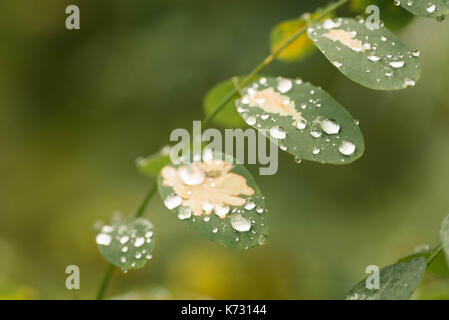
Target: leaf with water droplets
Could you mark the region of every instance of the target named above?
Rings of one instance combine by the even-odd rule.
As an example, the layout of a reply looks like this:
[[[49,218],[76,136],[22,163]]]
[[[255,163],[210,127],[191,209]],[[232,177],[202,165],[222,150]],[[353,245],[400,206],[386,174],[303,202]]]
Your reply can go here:
[[[435,260],[427,267],[427,271],[431,273],[436,276],[445,277],[449,276],[449,269],[447,265],[444,253],[440,252],[435,258]],[[431,248],[427,245],[422,245],[417,248],[414,252],[398,260],[398,262],[408,262],[416,258],[421,257],[426,258],[426,262],[430,257],[438,248],[438,246]]]
[[[260,131],[278,145],[281,150],[286,151],[301,159],[333,164],[344,164],[351,163],[362,155],[364,151],[364,142],[362,134],[355,120],[351,116],[342,106],[323,90],[299,79],[295,80],[284,78],[261,78],[244,89],[242,98],[236,101],[236,106],[238,111],[248,124]]]
[[[400,262],[381,269],[379,276],[379,289],[368,289],[366,283],[366,279],[357,284],[348,294],[346,297],[347,300],[406,300],[410,299],[413,293],[419,285],[423,277],[426,270],[426,260],[421,257],[408,262]]]
[[[235,164],[235,160],[228,157],[223,160],[221,155],[217,154],[213,158],[205,159],[201,162],[176,165],[168,165],[163,168],[158,180],[159,191],[166,207],[171,210],[176,218],[183,221],[205,238],[232,249],[244,250],[265,243],[268,231],[265,221],[267,212],[263,196],[251,175],[244,166]]]
[[[446,257],[447,264],[449,265],[449,215],[443,220],[440,231],[440,236],[442,243],[442,247],[445,253]]]
[[[394,0],[394,3],[399,6],[400,5],[405,9],[414,15],[419,16],[430,18],[436,18],[440,19],[449,14],[449,0]]]
[[[96,242],[102,256],[109,262],[125,271],[129,269],[138,269],[143,267],[150,258],[151,260],[154,244],[154,233],[153,226],[149,220],[142,218],[135,219],[131,218],[123,221],[116,221],[108,225],[103,226],[101,230],[96,237]]]
[[[139,171],[144,174],[153,178],[157,177],[160,171],[166,164],[170,163],[170,159],[169,155],[170,151],[170,146],[165,146],[157,153],[149,156],[145,158],[144,157],[140,157],[136,160],[136,164]]]
[[[329,19],[321,23],[315,24],[308,29],[308,35],[330,62],[346,76],[356,82],[371,89],[382,90],[397,90],[414,86],[420,77],[421,65],[418,51],[409,49],[392,33],[383,26],[378,29],[370,30],[362,23],[350,18],[338,18],[333,20]]]
[[[233,78],[220,83],[214,87],[209,91],[205,97],[203,105],[206,116],[211,114],[224,98],[225,98],[236,88],[233,82]],[[212,121],[217,124],[224,127],[229,128],[237,128],[246,126],[245,122],[243,121],[236,111],[234,106],[237,95],[229,101],[213,119]],[[241,82],[243,78],[238,76],[238,81]],[[254,78],[259,79],[260,75]]]

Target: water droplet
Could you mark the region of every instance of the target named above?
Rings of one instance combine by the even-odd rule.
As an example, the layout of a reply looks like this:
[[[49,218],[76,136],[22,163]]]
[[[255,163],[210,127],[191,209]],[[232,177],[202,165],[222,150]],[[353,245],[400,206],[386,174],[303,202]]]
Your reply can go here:
[[[252,126],[252,125],[256,124],[256,118],[252,116],[249,117],[245,119],[245,120],[247,124]]]
[[[277,126],[270,129],[270,134],[273,138],[278,139],[285,139],[286,137],[286,132],[279,127]]]
[[[320,149],[320,148],[315,147],[312,151],[313,154],[315,155],[319,154],[321,150]]]
[[[355,151],[355,146],[352,142],[346,141],[342,141],[342,142],[339,147],[339,150],[341,154],[348,156],[352,155]]]
[[[432,3],[428,3],[426,6],[426,11],[430,13],[433,13],[436,9],[436,5]]]
[[[310,135],[315,138],[318,138],[322,136],[322,131],[316,128],[315,128],[310,131]]]
[[[278,91],[282,93],[285,93],[291,90],[292,88],[292,83],[291,81],[287,79],[279,78],[277,88]]]
[[[142,257],[142,253],[138,252],[135,254],[135,258],[138,259],[140,259]]]
[[[120,260],[122,262],[120,263],[125,263],[127,259],[125,258],[127,257],[122,256]]]
[[[217,233],[218,232],[218,228],[214,228],[212,231],[213,233]]]
[[[296,155],[294,159],[295,163],[300,164],[302,161],[303,160],[299,157],[297,156]]]
[[[249,231],[251,227],[251,221],[245,218],[241,215],[240,214],[236,214],[231,216],[230,217],[231,225],[236,231],[243,232]]]
[[[106,246],[110,245],[111,241],[112,241],[112,237],[110,235],[101,233],[97,235],[96,239],[96,243],[100,245]]]
[[[301,130],[305,129],[307,124],[306,125],[306,121],[301,119],[302,120],[297,121],[296,127]]]
[[[191,211],[190,207],[184,206],[183,206],[178,209],[178,218],[181,220],[187,219],[191,217]]]
[[[129,240],[129,236],[124,236],[119,239],[121,240],[119,240],[121,244],[124,244]]]
[[[257,239],[258,246],[259,245],[264,245],[267,241],[267,237],[265,235],[261,234]]]
[[[368,56],[368,59],[373,62],[377,62],[381,60],[381,58],[377,56],[373,55],[369,55],[371,56]]]
[[[204,171],[197,165],[190,165],[186,166],[181,166],[178,168],[178,172],[179,176],[183,182],[184,184],[192,186],[198,185],[203,183],[205,179],[206,175]]]
[[[176,195],[168,195],[165,199],[164,203],[167,208],[169,209],[173,209],[177,207],[182,204],[182,199],[180,196]]]
[[[224,218],[228,214],[230,210],[229,206],[225,206],[222,204],[218,204],[220,205],[216,205],[214,209],[215,214],[219,216],[220,218]]]
[[[405,62],[403,61],[392,61],[394,62],[390,62],[389,65],[394,68],[402,68],[405,64]]]
[[[143,245],[145,242],[145,238],[143,237],[139,237],[137,238],[136,239],[134,245],[135,247],[139,247]]]
[[[247,210],[251,210],[256,206],[254,202],[250,201],[245,204],[245,209]]]
[[[420,55],[420,51],[418,49],[414,49],[413,51],[412,49],[412,55],[415,57],[419,57]]]
[[[335,121],[331,120],[325,120],[321,122],[321,127],[324,132],[330,135],[339,133],[340,129],[340,125]]]

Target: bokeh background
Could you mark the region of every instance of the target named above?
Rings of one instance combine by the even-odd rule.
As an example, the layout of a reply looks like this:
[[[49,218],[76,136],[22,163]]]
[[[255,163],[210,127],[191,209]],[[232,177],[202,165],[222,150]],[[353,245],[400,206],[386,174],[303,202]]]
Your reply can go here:
[[[277,23],[323,5],[328,1],[206,0],[98,0],[94,1],[56,0],[3,0],[0,6],[0,298],[93,299],[107,265],[97,251],[92,226],[97,220],[106,220],[116,209],[128,214],[137,208],[152,181],[136,172],[135,158],[155,152],[167,142],[171,131],[180,127],[191,128],[193,120],[203,119],[202,98],[213,85],[232,76],[245,74],[267,55],[270,29]],[[413,88],[398,92],[377,92],[368,90],[346,79],[318,53],[301,62],[290,64],[275,62],[266,69],[267,74],[304,78],[324,88],[358,119],[366,141],[366,154],[349,166],[330,166],[307,162],[297,165],[287,153],[280,153],[280,167],[277,175],[256,177],[270,208],[270,241],[267,245],[244,252],[235,252],[203,239],[169,213],[157,196],[152,200],[148,214],[157,229],[157,242],[153,259],[143,270],[115,274],[107,295],[118,298],[339,299],[363,277],[366,265],[385,266],[414,250],[417,245],[437,243],[440,223],[449,210],[449,23],[416,18],[397,32],[407,45],[421,50],[424,69],[420,82]],[[415,298],[449,298],[449,281],[427,276]],[[65,6],[76,3],[81,8],[81,31],[65,30]],[[65,267],[72,263],[81,268],[81,290],[71,292],[65,288]],[[248,166],[255,175],[259,167]],[[355,15],[344,9],[342,15]]]

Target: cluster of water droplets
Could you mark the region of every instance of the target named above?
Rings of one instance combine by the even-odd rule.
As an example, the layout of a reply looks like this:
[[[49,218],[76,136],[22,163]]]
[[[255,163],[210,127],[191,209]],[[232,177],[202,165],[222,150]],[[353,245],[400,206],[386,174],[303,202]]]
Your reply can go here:
[[[353,38],[354,43],[349,43],[347,39],[343,38],[339,41],[334,40],[337,52],[341,52],[340,57],[333,61],[333,65],[344,72],[348,69],[353,69],[355,65],[351,62],[348,66],[344,64],[348,55],[347,51],[342,52],[342,47],[348,47],[358,54],[362,55],[361,59],[365,59],[369,62],[361,65],[367,67],[363,70],[367,75],[364,77],[370,77],[378,83],[386,81],[391,81],[397,78],[402,79],[402,87],[406,88],[415,85],[414,79],[404,77],[400,71],[409,64],[414,68],[418,69],[421,65],[417,59],[420,55],[419,50],[400,50],[397,42],[388,38],[386,35],[379,36],[377,32],[373,32],[363,26],[363,30],[367,30],[368,34],[363,35],[359,35],[357,31],[352,29],[349,25],[351,20],[340,18],[336,19],[328,19],[320,25],[308,28],[308,35],[314,42],[318,42],[320,38],[325,37],[328,32],[337,28],[349,35]],[[361,17],[358,22],[364,25],[364,21]]]
[[[304,133],[306,129],[313,138],[322,138],[324,133],[327,135],[326,142],[330,142],[330,136],[335,136],[337,140],[341,138],[338,135],[341,128],[340,124],[334,119],[322,119],[320,116],[319,120],[308,121],[304,118],[297,120],[293,124],[300,133]],[[277,118],[267,113],[246,115],[248,108],[238,107],[238,111],[240,112],[247,123],[253,126],[262,127],[257,123],[258,119],[262,120],[265,127],[269,126],[268,130],[268,134],[279,143],[279,148],[284,151],[288,150],[287,146],[282,142],[288,138],[288,130],[277,124]],[[277,91],[283,94],[287,94],[297,86],[303,86],[300,88],[307,88],[308,84],[303,83],[301,79],[292,80],[280,77],[278,77],[274,86]],[[317,93],[317,89],[313,88],[308,89],[308,97],[305,102],[295,107],[298,111],[309,110],[322,107],[322,102]],[[242,97],[242,102],[245,106],[250,104],[249,96],[255,95],[258,89],[268,87],[269,84],[266,78],[261,78],[258,82],[254,83],[247,91],[248,96]],[[333,142],[333,147],[337,148],[343,156],[351,156],[355,151],[355,145],[348,141],[341,141],[339,145]],[[314,146],[311,151],[313,155],[317,155],[321,153],[323,146]],[[331,20],[327,20],[327,27],[337,26],[341,22],[335,23]],[[288,97],[285,100],[285,104],[291,103]],[[295,157],[295,162],[300,163],[301,159]],[[344,157],[340,161],[345,162]]]
[[[125,273],[128,268],[132,268],[144,264],[146,260],[150,260],[152,257],[150,250],[154,235],[152,230],[153,226],[148,220],[140,218],[129,224],[109,225],[104,225],[96,238],[96,242],[99,246],[106,247],[112,247],[119,250],[121,255],[120,262],[122,265],[122,269]]]
[[[425,0],[393,0],[395,5],[397,6],[401,6],[401,5],[405,8],[411,8],[416,6],[419,10],[419,6],[423,4],[423,1],[425,4],[424,9],[429,16],[436,17],[437,21],[443,21],[445,17],[445,14],[447,14],[449,7],[449,3],[447,4],[442,4],[439,2],[437,3],[433,1]]]

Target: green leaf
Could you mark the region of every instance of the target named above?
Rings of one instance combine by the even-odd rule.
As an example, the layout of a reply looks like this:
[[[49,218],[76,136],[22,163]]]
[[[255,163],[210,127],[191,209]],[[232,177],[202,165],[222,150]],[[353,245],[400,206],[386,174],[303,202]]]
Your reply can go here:
[[[141,218],[136,219],[130,218],[123,221],[116,221],[108,225],[103,226],[100,233],[96,237],[96,242],[102,256],[110,263],[124,270],[133,269],[138,269],[143,267],[150,258],[151,260],[154,244],[154,233],[153,226],[149,220]]]
[[[445,277],[449,276],[449,269],[446,263],[445,256],[441,251],[435,258],[433,262],[427,267],[427,271],[438,277]],[[426,258],[426,262],[434,252],[439,246],[434,247],[426,249],[416,252],[409,254],[409,255],[398,260],[398,262],[408,262],[416,258],[421,257]]]
[[[421,70],[419,51],[408,49],[397,37],[384,27],[376,30],[370,30],[364,24],[349,18],[339,18],[333,20],[329,19],[324,22],[316,24],[308,29],[308,35],[331,63],[350,79],[369,88],[379,90],[400,90],[415,85],[420,76]]]
[[[222,100],[226,97],[233,91],[235,87],[232,79],[230,79],[220,83],[214,87],[209,91],[205,97],[203,106],[206,116],[212,113]],[[216,115],[212,121],[217,124],[223,127],[230,128],[235,128],[246,127],[245,123],[238,114],[235,109],[235,102],[237,95],[227,103],[220,112]],[[238,81],[241,82],[244,77],[237,77]],[[255,77],[256,80],[260,78],[260,76]]]
[[[447,264],[449,265],[449,215],[443,220],[442,225],[440,231],[440,236],[442,243],[442,247],[445,253],[446,259]]]
[[[351,163],[362,155],[364,151],[364,142],[362,134],[355,120],[351,116],[342,106],[323,90],[299,79],[295,80],[284,78],[261,78],[258,82],[254,82],[243,90],[243,97],[235,102],[238,111],[248,124],[259,130],[273,141],[278,144],[280,149],[288,152],[301,159],[333,164],[344,164]]]
[[[419,16],[430,18],[435,18],[440,19],[449,14],[449,0],[401,0],[400,5],[405,9],[414,15]]]
[[[221,160],[222,155],[216,155],[205,162],[166,166],[161,172],[158,182],[159,191],[166,207],[172,211],[173,216],[183,221],[205,238],[229,248],[241,250],[265,244],[268,230],[265,221],[267,211],[265,207],[264,197],[250,173],[242,165],[234,164],[234,159]]]
[[[140,157],[136,160],[136,164],[139,171],[144,174],[150,177],[157,177],[160,171],[166,164],[170,163],[170,159],[169,155],[170,151],[170,146],[165,146],[158,153],[149,156],[145,158]]]
[[[408,262],[400,262],[381,269],[379,277],[380,281],[379,289],[368,289],[366,285],[366,279],[357,284],[347,295],[346,299],[351,300],[405,300],[410,299],[413,293],[419,285],[424,275],[426,268],[426,260],[421,257]]]

